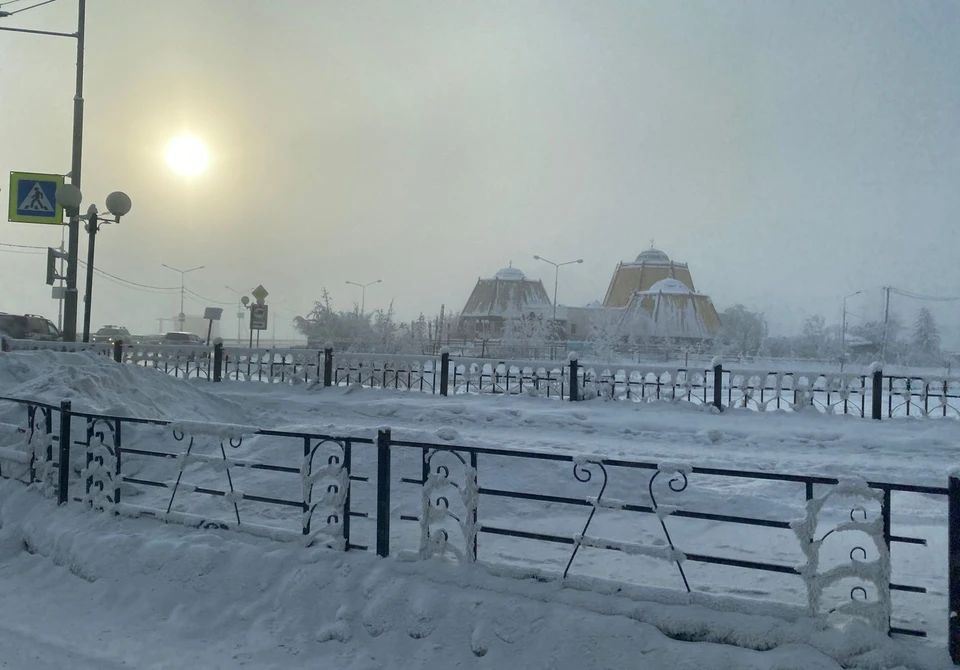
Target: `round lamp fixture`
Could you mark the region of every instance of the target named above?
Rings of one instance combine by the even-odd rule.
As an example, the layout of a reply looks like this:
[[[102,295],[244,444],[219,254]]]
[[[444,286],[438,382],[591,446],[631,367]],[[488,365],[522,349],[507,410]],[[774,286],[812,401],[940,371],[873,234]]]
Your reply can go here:
[[[61,206],[67,209],[78,209],[82,201],[82,193],[79,188],[71,184],[63,184],[56,189],[55,196],[56,202]]]
[[[106,199],[106,206],[109,212],[115,216],[118,220],[132,209],[132,202],[128,195],[120,191],[116,191],[109,194]]]

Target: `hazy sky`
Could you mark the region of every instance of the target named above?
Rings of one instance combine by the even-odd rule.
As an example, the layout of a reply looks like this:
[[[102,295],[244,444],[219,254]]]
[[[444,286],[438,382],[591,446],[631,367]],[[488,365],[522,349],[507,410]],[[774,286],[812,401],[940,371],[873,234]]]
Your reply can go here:
[[[262,282],[285,308],[303,313],[326,285],[343,308],[360,298],[344,281],[384,281],[367,292],[367,308],[385,306],[392,297],[401,316],[461,309],[478,276],[489,276],[510,262],[552,286],[553,270],[531,259],[536,253],[558,261],[584,256],[585,264],[562,270],[559,302],[578,305],[603,296],[616,262],[634,258],[652,239],[674,259],[690,263],[694,281],[721,309],[737,302],[766,312],[776,331],[797,328],[805,315],[819,313],[836,322],[843,294],[884,284],[931,293],[960,294],[960,121],[960,3],[882,0],[541,2],[246,0],[90,0],[88,9],[84,201],[102,203],[109,190],[123,189],[133,198],[134,209],[119,227],[106,228],[98,240],[97,266],[115,275],[151,286],[178,286],[179,277],[160,265],[207,265],[187,283],[197,293],[221,301],[233,300],[225,284],[246,290]],[[75,45],[72,40],[0,33],[0,170],[69,171]],[[134,290],[97,278],[93,320],[156,331],[156,317],[177,313],[180,297]],[[40,255],[0,252],[1,310],[55,314]],[[184,131],[206,140],[213,160],[206,175],[189,181],[172,174],[162,160],[165,141]],[[76,2],[64,0],[1,22],[22,27],[73,30]],[[57,246],[60,229],[2,222],[1,243]]]

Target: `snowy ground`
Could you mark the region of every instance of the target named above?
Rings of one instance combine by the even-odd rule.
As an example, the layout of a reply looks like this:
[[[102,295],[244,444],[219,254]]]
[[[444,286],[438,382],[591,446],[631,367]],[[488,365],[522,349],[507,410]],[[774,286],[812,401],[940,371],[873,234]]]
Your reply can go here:
[[[928,547],[894,547],[894,580],[928,587],[930,594],[894,594],[895,624],[928,628],[931,642],[879,640],[851,624],[846,634],[810,632],[792,610],[768,603],[801,604],[804,586],[797,577],[687,564],[694,589],[708,600],[678,596],[677,566],[599,550],[582,550],[573,566],[580,589],[487,574],[532,567],[561,571],[570,549],[481,534],[480,557],[490,568],[380,560],[363,551],[342,555],[319,549],[306,550],[236,534],[191,531],[144,520],[118,519],[83,511],[78,504],[54,512],[49,501],[13,482],[0,484],[0,591],[19,605],[0,614],[0,645],[15,650],[13,667],[153,667],[239,667],[335,667],[554,667],[816,668],[821,667],[945,667],[945,500],[914,494],[894,494],[894,533],[928,539]],[[0,394],[73,401],[75,408],[149,418],[225,421],[277,428],[369,436],[378,426],[391,426],[394,438],[694,464],[942,486],[957,449],[955,422],[917,420],[874,422],[852,417],[735,411],[718,415],[679,405],[588,402],[575,406],[522,397],[445,398],[367,389],[311,389],[236,383],[187,382],[82,354],[0,354]],[[733,485],[692,480],[681,502],[687,508],[794,519],[803,515],[802,486],[748,481]],[[735,534],[729,525],[687,520],[673,527],[677,544],[685,549],[796,565],[803,559],[790,533],[750,530]],[[485,523],[571,534],[583,528],[584,508],[482,500],[480,516]],[[479,464],[484,486],[540,491],[555,485],[589,496],[565,469],[499,461]],[[632,541],[655,541],[658,528],[613,513],[596,521],[605,531]],[[755,598],[754,617],[714,612],[716,595]],[[418,535],[417,523],[393,523],[394,550],[414,548]],[[402,494],[393,515],[417,513],[418,487],[395,483]],[[611,475],[611,497],[635,498],[646,484]],[[243,458],[280,453],[278,443],[256,438],[244,441]],[[639,587],[616,596],[583,590],[602,587],[587,578],[619,580]],[[419,454],[398,457],[395,476],[416,476]],[[770,651],[761,653],[723,645],[669,640],[653,627],[681,639],[732,642]],[[57,602],[70,626],[37,625]],[[127,501],[157,504],[153,491],[126,490]],[[0,423],[22,423],[21,410],[1,405]],[[355,541],[371,540],[371,529],[358,522]],[[145,432],[138,439],[154,445],[171,438]],[[263,479],[248,484],[282,488],[286,482]],[[154,465],[129,466],[162,478]],[[830,510],[831,522],[841,521],[846,509]],[[247,513],[267,518],[269,512],[248,505]],[[358,484],[358,506],[371,502]],[[98,604],[96,617],[88,617],[91,602]],[[295,515],[271,523],[297,523]],[[0,430],[0,445],[13,436]]]

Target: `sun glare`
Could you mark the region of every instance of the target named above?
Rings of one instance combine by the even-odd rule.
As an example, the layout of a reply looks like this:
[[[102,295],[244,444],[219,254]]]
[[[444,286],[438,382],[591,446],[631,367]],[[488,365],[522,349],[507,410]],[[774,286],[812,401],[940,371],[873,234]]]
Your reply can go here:
[[[207,167],[209,160],[209,155],[206,147],[200,139],[192,135],[181,135],[170,140],[167,145],[165,153],[167,164],[176,174],[187,177],[194,177],[203,173]]]

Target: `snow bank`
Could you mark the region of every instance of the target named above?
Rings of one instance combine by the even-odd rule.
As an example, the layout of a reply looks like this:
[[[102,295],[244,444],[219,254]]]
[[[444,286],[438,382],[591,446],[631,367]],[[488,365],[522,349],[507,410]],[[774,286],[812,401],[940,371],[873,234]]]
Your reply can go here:
[[[0,632],[14,625],[29,631],[54,626],[60,643],[99,662],[70,667],[166,666],[199,667],[339,667],[358,670],[369,668],[516,668],[571,670],[583,668],[823,669],[845,667],[903,667],[930,669],[950,667],[942,650],[912,642],[889,640],[873,631],[853,628],[842,638],[831,631],[818,632],[800,623],[734,613],[723,614],[694,605],[647,605],[627,598],[490,575],[480,566],[452,565],[444,561],[406,563],[379,559],[368,553],[309,549],[221,531],[202,531],[88,512],[79,506],[60,508],[16,483],[0,482],[0,584],[7,607],[0,611]],[[672,640],[644,619],[652,616],[675,637],[699,641],[738,622],[743,643],[766,643],[770,650],[762,652],[725,644]]]
[[[72,400],[74,410],[97,412],[113,415],[166,420],[200,420],[246,424],[244,410],[234,402],[209,393],[203,388],[208,382],[199,380],[189,381],[178,379],[153,369],[130,365],[121,365],[106,357],[85,353],[65,353],[46,351],[0,353],[0,395],[30,399],[56,404],[63,400]]]

